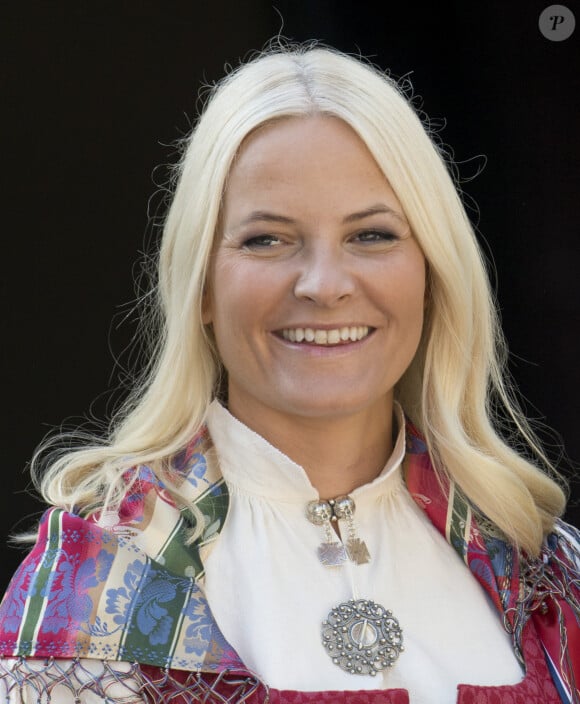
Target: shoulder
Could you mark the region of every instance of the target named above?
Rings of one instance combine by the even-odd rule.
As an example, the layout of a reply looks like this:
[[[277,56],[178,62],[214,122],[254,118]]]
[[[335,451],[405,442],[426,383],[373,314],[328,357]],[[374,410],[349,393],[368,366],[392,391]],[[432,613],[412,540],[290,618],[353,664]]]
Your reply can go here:
[[[143,532],[134,531],[128,523],[116,531],[59,509],[48,510],[41,523],[38,541],[15,575],[0,607],[0,656],[30,658],[92,658],[98,660],[139,662],[160,667],[175,665],[184,669],[216,668],[231,663],[240,666],[237,656],[224,639],[216,625],[195,573],[198,559],[197,547],[184,542],[180,512],[165,504]]]
[[[0,607],[0,657],[93,657],[100,660],[137,660],[164,666],[173,657],[193,668],[213,659],[221,663],[229,651],[213,622],[198,582],[204,574],[198,549],[220,531],[229,501],[225,484],[205,454],[205,442],[196,441],[183,451],[177,477],[181,484],[173,483],[169,490],[147,466],[135,467],[127,473],[127,494],[118,509],[85,517],[57,508],[48,509],[41,520],[36,543],[15,574]],[[202,525],[201,536],[191,544],[188,539],[197,517],[187,508],[187,501],[197,507],[196,514]],[[198,644],[187,634],[199,632],[204,636]],[[184,501],[175,502],[175,485]]]
[[[43,515],[39,527],[37,541],[13,577],[0,607],[0,655],[31,655],[40,625],[48,638],[53,640],[53,646],[57,652],[61,644],[67,641],[68,635],[78,629],[72,629],[73,623],[85,622],[92,610],[93,604],[91,596],[95,589],[105,582],[111,572],[120,543],[117,536],[94,522],[57,508],[51,508]]]

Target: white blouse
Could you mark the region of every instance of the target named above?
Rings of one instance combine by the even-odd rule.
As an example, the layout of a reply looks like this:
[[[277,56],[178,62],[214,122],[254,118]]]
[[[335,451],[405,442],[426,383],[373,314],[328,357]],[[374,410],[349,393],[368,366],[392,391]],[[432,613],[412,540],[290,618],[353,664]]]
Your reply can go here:
[[[305,514],[308,502],[320,498],[302,468],[238,420],[216,401],[210,407],[207,422],[230,494],[230,507],[222,532],[205,561],[205,588],[207,599],[220,629],[248,667],[273,688],[309,691],[407,688],[412,704],[455,704],[458,684],[503,685],[519,683],[524,676],[497,612],[469,570],[413,500],[402,481],[401,464],[405,450],[404,415],[397,407],[398,435],[393,453],[377,479],[351,492],[357,506],[354,518],[357,535],[367,544],[371,558],[368,564],[357,565],[348,561],[339,567],[324,567],[318,559],[317,548],[324,539],[324,529],[311,523]],[[321,624],[333,607],[354,598],[370,599],[392,611],[403,630],[404,650],[393,666],[373,676],[348,674],[333,663],[321,641]],[[348,535],[344,519],[339,521],[342,536]]]

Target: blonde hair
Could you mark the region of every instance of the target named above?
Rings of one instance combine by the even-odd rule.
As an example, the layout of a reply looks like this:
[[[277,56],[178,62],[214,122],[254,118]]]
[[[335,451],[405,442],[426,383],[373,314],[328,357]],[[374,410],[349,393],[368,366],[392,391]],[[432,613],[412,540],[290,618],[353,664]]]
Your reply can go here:
[[[116,418],[110,437],[57,457],[42,478],[41,491],[48,502],[87,513],[117,503],[127,488],[121,474],[130,466],[144,462],[161,474],[170,457],[180,450],[202,426],[209,402],[214,398],[223,371],[201,317],[201,300],[227,176],[244,137],[261,125],[280,118],[326,114],[342,119],[366,144],[395,191],[429,265],[429,300],[421,345],[415,359],[395,389],[403,408],[424,434],[439,473],[448,475],[481,515],[517,546],[534,556],[565,505],[564,491],[549,475],[551,468],[506,384],[506,353],[482,256],[443,153],[396,82],[366,62],[320,46],[304,45],[267,51],[230,73],[214,88],[198,124],[184,144],[173,199],[165,221],[158,266],[156,346],[143,379]],[[543,471],[510,446],[496,430],[495,407],[499,401]]]

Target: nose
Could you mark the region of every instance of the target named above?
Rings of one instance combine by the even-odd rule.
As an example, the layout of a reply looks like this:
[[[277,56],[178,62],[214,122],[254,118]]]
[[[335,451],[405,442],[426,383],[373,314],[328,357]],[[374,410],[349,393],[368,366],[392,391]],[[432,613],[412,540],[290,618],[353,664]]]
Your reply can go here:
[[[331,246],[317,246],[306,252],[301,262],[301,268],[294,287],[294,295],[300,300],[312,302],[325,307],[332,307],[350,298],[355,292],[355,283],[352,272],[347,265],[347,254],[340,249],[336,250]]]

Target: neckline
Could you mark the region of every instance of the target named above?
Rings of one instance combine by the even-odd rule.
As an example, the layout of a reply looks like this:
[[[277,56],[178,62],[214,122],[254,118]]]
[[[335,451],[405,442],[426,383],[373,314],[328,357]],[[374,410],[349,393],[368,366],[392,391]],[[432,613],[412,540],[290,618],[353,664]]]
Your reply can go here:
[[[206,423],[216,451],[223,476],[230,487],[267,500],[285,503],[298,503],[302,505],[306,502],[320,499],[319,493],[312,484],[304,468],[298,464],[230,413],[218,400],[214,400],[209,406]],[[384,467],[376,478],[352,491],[350,495],[357,500],[369,495],[387,494],[400,484],[401,466],[405,453],[406,437],[405,416],[399,404],[395,402],[394,411],[397,433],[393,450]]]

